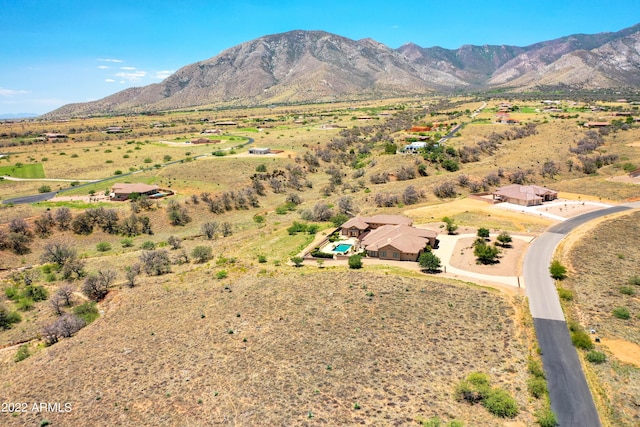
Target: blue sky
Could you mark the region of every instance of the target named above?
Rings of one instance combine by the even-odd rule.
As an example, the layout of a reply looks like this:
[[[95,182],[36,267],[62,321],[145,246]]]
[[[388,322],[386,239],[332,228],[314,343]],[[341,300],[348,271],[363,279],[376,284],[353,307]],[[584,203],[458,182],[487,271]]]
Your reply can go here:
[[[297,29],[326,31],[354,39],[372,38],[394,49],[410,41],[424,47],[438,46],[454,49],[464,44],[502,44],[523,46],[572,34],[617,31],[640,22],[640,0],[548,0],[499,2],[466,0],[452,1],[369,1],[325,0],[312,2],[283,0],[276,1],[136,0],[89,1],[85,0],[0,0],[0,113],[45,113],[68,103],[95,100],[132,86],[141,86],[158,82],[182,66],[212,57],[226,49],[261,36]]]

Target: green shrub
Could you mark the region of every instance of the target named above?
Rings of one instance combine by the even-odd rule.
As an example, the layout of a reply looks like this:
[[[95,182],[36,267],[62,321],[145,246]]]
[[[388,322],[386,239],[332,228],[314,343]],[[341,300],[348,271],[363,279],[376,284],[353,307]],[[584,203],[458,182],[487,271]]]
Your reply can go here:
[[[95,320],[99,317],[99,312],[95,302],[86,302],[73,308],[73,313],[77,316],[85,321],[85,324],[89,324]]]
[[[267,259],[265,255],[258,255],[258,262],[261,263],[266,263],[267,261]]]
[[[46,193],[51,192],[51,187],[47,185],[43,185],[39,187],[38,190],[39,193]]]
[[[360,255],[351,255],[348,260],[348,264],[350,269],[358,269],[362,268],[363,265],[362,260],[362,256]]]
[[[583,330],[579,329],[571,332],[571,339],[574,346],[581,349],[587,350],[591,350],[595,347],[589,335]]]
[[[156,246],[154,242],[152,241],[146,241],[142,243],[141,248],[144,250],[154,250]]]
[[[545,378],[545,375],[543,367],[541,361],[537,360],[538,359],[529,358],[528,365],[528,372],[535,377],[540,378]]]
[[[4,305],[0,305],[0,330],[10,329],[12,324],[21,322],[21,316],[17,312],[13,311],[13,312],[9,311]]]
[[[574,294],[571,290],[563,288],[557,288],[558,296],[559,294],[560,299],[567,301],[572,301],[574,298]]]
[[[596,351],[591,351],[586,354],[586,358],[589,362],[593,363],[598,364],[604,363],[606,361],[606,357],[605,353]]]
[[[19,299],[18,298],[17,305],[18,310],[23,311],[28,311],[32,309],[33,309],[34,303],[33,299],[23,297]]]
[[[629,284],[631,285],[640,286],[640,276],[638,276],[637,275],[629,278]]]
[[[42,286],[36,285],[27,285],[21,293],[21,298],[29,298],[35,302],[44,301],[48,298],[48,293],[46,289]]]
[[[133,247],[133,240],[130,238],[125,238],[120,241],[120,242],[123,248]]]
[[[566,278],[566,275],[567,269],[561,264],[559,260],[553,260],[549,268],[550,273],[552,278],[559,280]]]
[[[487,398],[483,400],[482,405],[491,413],[502,418],[513,418],[518,415],[519,410],[518,408],[517,401],[506,391],[500,388],[492,388]]]
[[[227,271],[223,270],[216,272],[216,278],[219,279],[223,279],[228,277],[228,275]]]
[[[555,427],[558,425],[556,415],[548,405],[543,408],[535,412],[536,422],[542,427]]]
[[[299,256],[295,256],[290,259],[292,263],[293,263],[295,267],[299,267],[303,265],[304,259],[303,258]]]
[[[630,286],[623,286],[619,288],[620,292],[625,295],[629,295],[631,296],[635,295],[636,291],[635,291],[634,287]]]
[[[630,313],[628,308],[626,307],[618,307],[614,309],[612,313],[613,313],[614,317],[619,318],[617,319],[628,320],[630,317]]]
[[[547,394],[547,390],[546,379],[539,377],[534,377],[527,380],[527,385],[529,393],[535,398],[538,399],[542,397]]]
[[[267,170],[267,168],[265,164],[260,164],[255,168],[256,172],[266,172]]]
[[[96,245],[96,247],[97,251],[101,252],[105,252],[111,250],[111,245],[107,242],[101,242]]]
[[[203,263],[211,259],[212,255],[212,248],[208,246],[197,246],[193,249],[191,254],[196,263]]]
[[[30,355],[29,349],[29,345],[27,344],[22,344],[24,345],[19,346],[18,350],[15,356],[14,355],[14,360],[16,363],[21,361],[29,357]]]

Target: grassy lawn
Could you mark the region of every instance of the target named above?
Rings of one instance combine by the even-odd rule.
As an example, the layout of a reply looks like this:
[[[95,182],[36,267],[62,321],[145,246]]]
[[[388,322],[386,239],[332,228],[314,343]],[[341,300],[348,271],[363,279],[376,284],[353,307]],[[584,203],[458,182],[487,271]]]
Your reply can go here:
[[[0,176],[4,175],[19,178],[45,178],[44,169],[42,163],[28,164],[23,164],[19,163],[11,166],[0,166]]]

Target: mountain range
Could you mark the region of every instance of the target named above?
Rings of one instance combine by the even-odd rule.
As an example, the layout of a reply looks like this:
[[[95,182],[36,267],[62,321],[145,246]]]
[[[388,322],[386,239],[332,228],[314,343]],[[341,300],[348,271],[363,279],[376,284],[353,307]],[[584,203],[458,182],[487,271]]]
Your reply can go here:
[[[538,90],[548,87],[578,89],[640,87],[640,23],[624,30],[590,35],[576,34],[523,47],[505,45],[463,46],[455,50],[436,47],[424,48],[412,43],[393,49],[372,39],[354,40],[322,31],[297,30],[262,37],[233,47],[212,58],[185,66],[159,83],[127,89],[93,102],[68,104],[43,116],[50,118],[74,116],[144,112],[201,107],[262,105],[378,98],[396,96],[506,89],[514,91]]]

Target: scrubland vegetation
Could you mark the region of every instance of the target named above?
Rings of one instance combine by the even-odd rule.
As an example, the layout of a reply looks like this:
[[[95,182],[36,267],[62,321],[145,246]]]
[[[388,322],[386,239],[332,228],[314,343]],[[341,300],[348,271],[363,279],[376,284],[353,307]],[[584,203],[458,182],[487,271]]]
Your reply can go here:
[[[576,193],[585,200],[627,200],[638,196],[636,184],[607,179],[640,167],[637,125],[622,120],[603,130],[585,130],[582,123],[610,113],[581,109],[576,120],[554,118],[535,100],[513,109],[516,125],[495,124],[498,102],[493,101],[474,119],[468,117],[483,101],[445,98],[420,101],[397,100],[354,105],[339,104],[242,110],[161,113],[154,115],[5,123],[0,128],[0,174],[15,178],[38,178],[46,181],[0,180],[1,199],[60,190],[65,199],[0,207],[0,260],[3,294],[0,300],[0,381],[9,384],[5,391],[18,400],[27,390],[45,400],[74,401],[74,414],[62,414],[53,421],[93,423],[112,417],[132,426],[139,422],[177,423],[182,415],[196,424],[212,421],[245,424],[301,424],[315,420],[333,424],[386,425],[392,421],[495,426],[501,416],[528,424],[553,425],[542,377],[530,371],[535,345],[530,325],[517,314],[528,309],[518,298],[435,277],[426,280],[423,273],[382,274],[353,256],[342,267],[303,264],[300,251],[356,214],[401,213],[433,206],[431,223],[446,217],[444,232],[455,233],[457,225],[481,228],[475,248],[478,262],[491,265],[510,244],[512,231],[543,230],[539,218],[522,219],[482,211],[446,212],[443,203],[512,183],[534,183]],[[607,249],[631,272],[601,297],[597,322],[621,338],[635,342],[633,322],[638,320],[635,261],[631,253],[616,246]],[[104,196],[116,181],[155,184],[176,194],[165,199],[110,202]],[[600,377],[608,365],[633,376],[598,347],[589,357]],[[205,144],[184,144],[221,121],[237,122]],[[577,304],[584,299],[570,268],[561,285]],[[441,270],[436,255],[422,258],[419,266],[431,274]],[[418,154],[400,154],[406,143],[426,140],[426,148]],[[269,147],[276,155],[248,155],[248,147]],[[489,229],[502,231],[492,245],[485,242]],[[103,134],[106,126],[123,126],[123,134]],[[45,132],[64,133],[66,138],[42,140]],[[628,409],[631,401],[622,397],[611,405]],[[458,125],[463,125],[449,140],[437,142]],[[620,243],[601,236],[597,245]],[[611,271],[611,260],[601,266],[602,275]],[[22,425],[26,418],[16,417],[7,421]],[[96,184],[84,180],[112,178]],[[43,365],[54,367],[42,377]],[[80,355],[91,363],[78,365]]]

